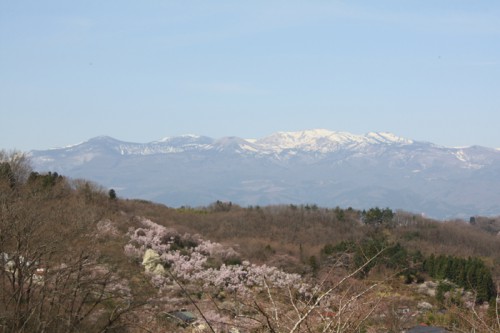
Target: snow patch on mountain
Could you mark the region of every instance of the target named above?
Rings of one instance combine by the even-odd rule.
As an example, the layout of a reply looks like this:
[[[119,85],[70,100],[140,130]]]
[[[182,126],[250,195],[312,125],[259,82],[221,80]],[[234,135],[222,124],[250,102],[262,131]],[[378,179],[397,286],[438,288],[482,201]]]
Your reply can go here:
[[[376,143],[397,144],[412,144],[413,140],[408,139],[397,136],[392,133],[386,132],[370,132],[364,137],[370,140],[374,140],[370,142],[372,143]]]
[[[474,163],[469,156],[465,153],[463,148],[451,153],[460,161],[463,162],[463,166],[464,168],[473,169],[480,169],[484,167],[484,165],[480,164]]]
[[[462,151],[464,150],[459,150],[455,152],[454,153],[455,157],[459,160],[464,162],[468,162],[468,160],[464,152]]]
[[[399,137],[391,133],[384,132],[378,133],[372,132],[365,135],[357,135],[346,132],[335,132],[323,129],[310,130],[293,132],[279,132],[255,141],[262,149],[280,152],[284,150],[296,150],[311,151],[323,153],[328,153],[337,151],[343,149],[352,149],[358,147],[363,147],[372,144],[413,144],[412,140]]]
[[[178,136],[174,137],[165,137],[159,140],[151,142],[154,144],[155,143],[161,143],[170,142],[174,140],[183,139],[189,141],[193,141],[193,142],[202,138],[203,137],[198,135],[192,134],[186,134]]]

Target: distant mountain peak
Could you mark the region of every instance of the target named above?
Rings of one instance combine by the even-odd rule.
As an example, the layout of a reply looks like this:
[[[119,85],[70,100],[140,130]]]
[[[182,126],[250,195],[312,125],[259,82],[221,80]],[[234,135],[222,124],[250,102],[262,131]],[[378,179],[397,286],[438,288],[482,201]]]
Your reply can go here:
[[[90,142],[109,143],[113,143],[120,142],[120,141],[110,136],[104,135],[100,135],[102,136],[97,136],[90,139],[86,142]]]
[[[365,135],[357,135],[347,132],[338,132],[322,129],[307,130],[292,132],[278,132],[264,138],[254,141],[258,144],[268,149],[281,150],[298,149],[310,151],[316,151],[324,153],[338,150],[338,149],[370,144],[412,144],[412,140],[400,137],[388,132],[371,132]]]
[[[104,135],[92,138],[82,143],[57,149],[98,149],[104,148],[113,150],[122,155],[147,155],[163,153],[177,153],[196,150],[204,151],[212,149],[219,151],[232,151],[240,153],[246,152],[254,154],[280,154],[284,152],[293,153],[297,151],[312,152],[324,154],[333,152],[342,149],[351,149],[367,147],[374,144],[385,144],[390,145],[413,144],[412,140],[406,139],[387,132],[371,132],[365,135],[357,135],[346,132],[331,131],[326,129],[311,129],[301,131],[277,132],[261,139],[244,139],[233,136],[216,139],[204,136],[189,134],[167,137],[147,143],[138,143],[126,142]]]
[[[189,139],[196,140],[202,138],[202,136],[193,134],[183,134],[183,135],[172,137],[171,136],[162,138],[162,139],[153,142],[167,142],[172,140],[173,139],[178,139],[180,138],[185,139]]]
[[[122,188],[121,195],[161,202],[170,205],[205,205],[220,199],[251,205],[302,203],[314,203],[324,206],[349,206],[359,208],[369,208],[376,205],[425,213],[430,216],[463,216],[499,214],[500,186],[500,150],[474,146],[457,149],[435,145],[427,142],[415,142],[388,132],[370,132],[362,135],[318,129],[301,131],[275,133],[263,138],[250,140],[232,136],[215,139],[191,134],[167,138],[147,143],[135,143],[120,141],[108,136],[100,136],[70,147],[31,152],[31,159],[36,171],[56,171],[69,177],[90,179],[108,187]]]

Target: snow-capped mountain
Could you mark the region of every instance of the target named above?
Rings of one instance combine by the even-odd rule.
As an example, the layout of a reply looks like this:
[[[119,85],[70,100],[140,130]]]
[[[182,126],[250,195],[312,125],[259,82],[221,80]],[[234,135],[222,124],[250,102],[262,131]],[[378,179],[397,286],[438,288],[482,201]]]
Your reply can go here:
[[[450,148],[403,138],[390,133],[371,133],[360,135],[319,129],[295,132],[279,132],[260,139],[246,139],[231,137],[215,139],[203,136],[191,135],[165,138],[148,143],[123,142],[106,136],[94,138],[80,144],[62,148],[31,152],[31,158],[36,171],[55,171],[73,178],[84,178],[115,189],[119,196],[152,200],[174,206],[187,205],[191,206],[206,205],[216,200],[227,200],[243,205],[287,204],[315,203],[321,206],[367,208],[377,206],[408,210],[440,218],[445,217],[500,214],[500,151],[483,147]]]
[[[341,149],[361,147],[371,144],[411,144],[413,141],[398,137],[390,133],[369,133],[365,136],[355,135],[345,132],[334,132],[326,130],[309,130],[311,131],[289,132],[279,132],[265,138],[256,141],[256,143],[264,149],[281,152],[282,150],[293,149],[326,153],[333,152]]]

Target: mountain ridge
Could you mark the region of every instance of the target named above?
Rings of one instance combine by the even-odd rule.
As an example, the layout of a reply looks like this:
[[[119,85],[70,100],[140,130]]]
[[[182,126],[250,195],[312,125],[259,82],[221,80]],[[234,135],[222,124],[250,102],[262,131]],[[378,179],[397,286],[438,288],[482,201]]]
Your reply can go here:
[[[106,136],[96,137],[77,145],[62,148],[29,152],[35,168],[39,171],[55,171],[73,178],[85,178],[116,189],[125,197],[146,199],[176,206],[206,205],[217,200],[231,201],[243,205],[314,203],[326,206],[350,206],[361,209],[380,206],[407,210],[439,218],[477,215],[500,215],[496,203],[500,201],[500,150],[478,146],[455,148],[441,146],[428,142],[416,141],[385,132],[372,132],[362,135],[318,129],[292,132],[278,132],[259,139],[244,139],[237,137],[212,138],[193,134],[166,138],[146,143],[125,142]]]
[[[209,144],[220,141],[226,141],[232,139],[242,140],[246,143],[259,146],[264,149],[268,147],[279,147],[279,149],[283,149],[302,148],[307,145],[313,151],[315,147],[310,145],[320,140],[328,139],[331,142],[342,144],[348,144],[368,142],[373,143],[377,142],[384,143],[412,143],[413,140],[402,138],[388,132],[370,132],[364,135],[357,135],[346,132],[338,132],[321,129],[309,130],[290,132],[277,132],[265,137],[258,139],[247,139],[234,136],[224,137],[216,139],[204,136],[189,134],[171,137],[167,137],[149,142],[141,143],[122,141],[107,135],[96,136],[86,141],[80,143],[58,148],[51,148],[48,150],[54,150],[70,148],[94,142],[118,143],[121,145],[142,145],[146,146],[155,145],[163,145],[185,141],[196,142],[196,140],[203,140],[205,144]],[[34,150],[37,151],[45,151],[43,150]]]

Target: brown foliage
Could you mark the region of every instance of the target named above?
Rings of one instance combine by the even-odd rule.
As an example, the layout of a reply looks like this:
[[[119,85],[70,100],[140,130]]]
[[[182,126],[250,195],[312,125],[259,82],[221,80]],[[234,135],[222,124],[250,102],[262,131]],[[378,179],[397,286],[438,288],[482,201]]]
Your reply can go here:
[[[96,332],[122,326],[122,320],[131,315],[134,307],[142,302],[133,298],[129,282],[117,273],[113,272],[112,266],[106,263],[120,264],[119,260],[106,260],[111,256],[118,258],[106,245],[95,242],[98,223],[102,220],[109,210],[107,200],[100,200],[100,194],[90,186],[74,190],[67,181],[63,180],[46,187],[37,182],[16,183],[15,187],[2,187],[0,195],[0,326],[3,332],[36,332],[40,331],[61,332],[86,331]],[[112,248],[123,250],[124,240],[115,239]]]

